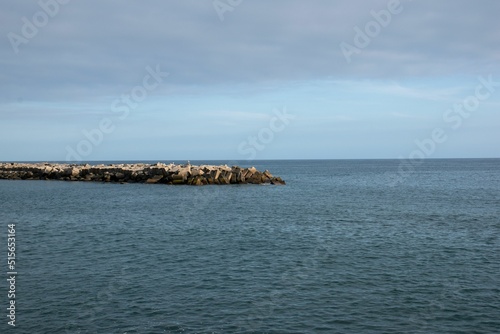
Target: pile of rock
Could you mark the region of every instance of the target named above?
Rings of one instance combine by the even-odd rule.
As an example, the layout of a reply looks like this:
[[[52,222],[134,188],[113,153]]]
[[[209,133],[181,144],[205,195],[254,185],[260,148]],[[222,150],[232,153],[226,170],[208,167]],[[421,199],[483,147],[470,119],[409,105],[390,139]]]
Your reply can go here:
[[[128,183],[145,183],[201,185],[215,184],[219,185],[232,184],[269,184],[282,185],[286,183],[279,177],[274,177],[268,170],[261,172],[254,167],[244,168],[237,166],[228,167],[227,165],[221,166],[203,165],[197,166],[189,164],[182,165],[158,163],[153,165],[140,163],[136,164],[121,164],[97,165],[42,163],[0,163],[0,179],[23,180],[55,180],[78,181],[113,182]]]

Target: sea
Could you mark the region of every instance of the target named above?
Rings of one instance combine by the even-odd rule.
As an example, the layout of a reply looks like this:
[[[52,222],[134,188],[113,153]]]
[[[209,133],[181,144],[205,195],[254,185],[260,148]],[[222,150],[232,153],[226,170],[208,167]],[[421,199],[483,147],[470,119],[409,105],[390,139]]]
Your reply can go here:
[[[500,159],[429,159],[418,163],[395,160],[282,160],[241,162],[242,166],[254,166],[283,178],[288,185],[179,186],[51,181],[0,181],[1,226],[0,333],[410,333],[500,333]],[[9,298],[7,234],[10,224],[15,225],[15,298]],[[10,300],[15,300],[15,327],[8,324]],[[222,164],[226,161],[191,161],[192,164]]]

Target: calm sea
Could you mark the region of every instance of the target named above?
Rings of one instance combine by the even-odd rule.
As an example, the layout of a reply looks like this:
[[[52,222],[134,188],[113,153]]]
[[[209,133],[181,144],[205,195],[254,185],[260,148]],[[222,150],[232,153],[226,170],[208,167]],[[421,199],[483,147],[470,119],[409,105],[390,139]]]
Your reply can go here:
[[[1,333],[368,333],[500,333],[500,159],[428,160],[412,172],[405,172],[397,185],[387,176],[397,171],[400,163],[395,160],[253,161],[257,169],[267,169],[286,180],[287,186],[242,185],[205,187],[46,181],[0,181],[1,236]],[[16,329],[7,325],[7,226],[10,222],[16,224],[17,277],[16,284]]]

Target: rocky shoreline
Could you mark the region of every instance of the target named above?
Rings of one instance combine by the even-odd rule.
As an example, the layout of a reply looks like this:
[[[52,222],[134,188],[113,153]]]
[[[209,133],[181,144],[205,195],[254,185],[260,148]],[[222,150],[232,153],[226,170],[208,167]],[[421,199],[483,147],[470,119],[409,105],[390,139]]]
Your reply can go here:
[[[242,168],[238,166],[229,167],[225,165],[221,166],[205,165],[196,166],[189,163],[183,165],[158,163],[156,164],[146,164],[142,163],[128,164],[113,164],[105,165],[42,163],[0,163],[0,179],[17,180],[51,180],[128,183],[143,183],[177,185],[200,185],[255,184],[262,184],[285,185],[285,181],[278,177],[274,177],[268,170],[261,172],[254,167],[248,168]]]

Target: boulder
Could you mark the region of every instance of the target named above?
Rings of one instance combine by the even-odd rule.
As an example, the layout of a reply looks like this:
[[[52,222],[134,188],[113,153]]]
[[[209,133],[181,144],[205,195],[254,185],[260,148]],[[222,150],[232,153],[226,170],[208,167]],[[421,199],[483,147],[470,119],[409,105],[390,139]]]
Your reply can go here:
[[[147,179],[146,182],[147,183],[151,184],[152,183],[158,183],[163,177],[163,175],[156,175],[152,177]]]

